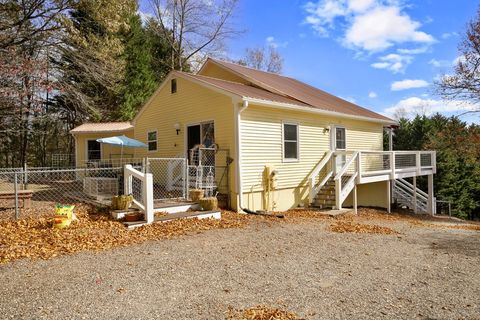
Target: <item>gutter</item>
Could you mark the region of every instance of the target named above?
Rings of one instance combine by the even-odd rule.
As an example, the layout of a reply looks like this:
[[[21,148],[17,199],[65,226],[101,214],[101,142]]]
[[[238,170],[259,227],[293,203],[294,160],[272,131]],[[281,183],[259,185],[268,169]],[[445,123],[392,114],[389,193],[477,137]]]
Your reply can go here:
[[[237,206],[240,210],[245,211],[243,208],[243,190],[241,172],[241,140],[242,142],[241,135],[241,114],[249,105],[249,101],[243,100],[241,108],[238,103],[234,102],[235,116],[235,139],[236,159],[237,157],[236,166],[236,186],[238,197],[238,201]]]

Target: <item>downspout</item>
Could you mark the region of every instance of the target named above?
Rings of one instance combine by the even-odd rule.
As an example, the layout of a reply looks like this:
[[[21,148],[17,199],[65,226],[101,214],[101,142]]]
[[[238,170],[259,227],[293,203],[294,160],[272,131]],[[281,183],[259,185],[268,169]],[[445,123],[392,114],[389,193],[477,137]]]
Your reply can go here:
[[[236,162],[236,186],[238,197],[238,201],[237,206],[240,210],[238,211],[243,211],[243,191],[241,173],[241,145],[242,141],[241,136],[241,113],[249,106],[248,101],[244,100],[241,107],[239,107],[239,103],[235,103],[235,145],[237,161]]]

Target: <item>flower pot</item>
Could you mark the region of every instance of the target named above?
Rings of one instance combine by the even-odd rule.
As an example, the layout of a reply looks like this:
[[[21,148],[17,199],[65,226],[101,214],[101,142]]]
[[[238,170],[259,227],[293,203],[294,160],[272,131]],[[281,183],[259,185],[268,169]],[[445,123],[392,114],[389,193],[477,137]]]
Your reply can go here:
[[[203,198],[199,200],[200,205],[204,211],[209,211],[218,209],[218,201],[216,197],[206,197],[208,198]]]
[[[133,201],[133,196],[131,195],[123,195],[119,196],[116,196],[112,198],[111,208],[114,210],[127,210],[131,205]]]
[[[129,213],[125,214],[125,221],[128,222],[132,222],[139,221],[141,218],[141,214],[136,212],[131,212],[133,213]]]
[[[190,191],[190,197],[192,201],[198,201],[204,197],[204,190],[200,189],[194,189]]]

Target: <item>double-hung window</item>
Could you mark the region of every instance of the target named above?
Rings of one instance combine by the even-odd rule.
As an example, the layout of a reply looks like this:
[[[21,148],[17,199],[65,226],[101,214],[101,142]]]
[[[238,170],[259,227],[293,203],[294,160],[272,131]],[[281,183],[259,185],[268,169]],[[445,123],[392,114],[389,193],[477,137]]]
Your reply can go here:
[[[289,123],[283,123],[283,157],[284,161],[295,161],[299,159],[299,145],[298,136],[299,138],[298,126],[297,124]]]
[[[148,151],[157,151],[157,131],[149,131],[147,134],[147,139]]]

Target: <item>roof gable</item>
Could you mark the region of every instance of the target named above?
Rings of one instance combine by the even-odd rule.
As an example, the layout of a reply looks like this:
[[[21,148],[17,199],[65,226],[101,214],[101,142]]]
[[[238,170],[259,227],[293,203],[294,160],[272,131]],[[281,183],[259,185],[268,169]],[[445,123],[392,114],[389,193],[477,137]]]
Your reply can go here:
[[[209,65],[214,65],[229,71],[236,76],[244,79],[259,87],[277,94],[282,95],[291,99],[297,100],[314,108],[332,112],[340,113],[355,116],[365,117],[395,123],[392,119],[347,101],[321,90],[292,78],[258,70],[232,63],[209,58],[198,74],[202,74],[209,70]]]

